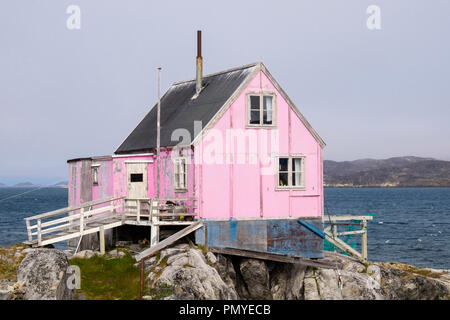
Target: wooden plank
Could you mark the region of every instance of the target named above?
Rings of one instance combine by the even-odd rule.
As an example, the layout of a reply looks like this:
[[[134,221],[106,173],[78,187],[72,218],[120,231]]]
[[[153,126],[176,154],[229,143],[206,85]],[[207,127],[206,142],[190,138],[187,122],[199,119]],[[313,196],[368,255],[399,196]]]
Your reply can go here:
[[[356,230],[354,231],[349,231],[336,233],[336,236],[342,236],[358,234],[363,234],[366,232],[363,230]]]
[[[331,216],[323,216],[322,218],[323,222],[325,222],[329,221],[329,218],[332,221],[339,221],[358,220],[362,220],[360,221],[367,220],[373,220],[373,216],[362,216],[344,215],[333,215]]]
[[[70,233],[66,234],[63,233],[58,235],[57,236],[44,241],[43,240],[40,246],[45,246],[45,245],[54,243],[71,239],[79,237],[83,235],[99,232],[100,227],[97,227],[89,229],[85,229],[82,234],[79,232]],[[122,221],[115,221],[117,222],[113,222],[103,225],[104,230],[105,230],[117,227],[122,225]]]
[[[180,213],[167,213],[153,214],[153,216],[164,217],[184,216],[195,216],[198,214],[196,213],[182,212]]]
[[[320,259],[314,260],[306,258],[302,258],[290,256],[280,255],[270,253],[266,253],[246,250],[237,249],[233,248],[215,247],[208,247],[209,251],[221,254],[233,255],[264,260],[274,261],[288,263],[305,265],[306,266],[319,267],[330,268],[334,266],[330,263],[320,262]]]
[[[136,256],[136,260],[139,261],[144,258],[148,257],[163,249],[176,241],[194,231],[203,226],[203,222],[204,221],[200,220],[181,230],[160,242],[154,246],[146,250],[145,250]]]
[[[361,260],[362,258],[361,254],[355,250],[346,243],[338,238],[333,239],[333,235],[332,234],[328,232],[324,232],[326,236],[326,240],[337,247],[353,256]]]
[[[114,201],[123,199],[126,197],[122,197],[114,198],[110,197],[110,198],[101,199],[87,202],[77,205],[56,210],[25,218],[23,219],[28,220],[41,219],[51,217],[57,215],[63,214],[68,212],[78,210],[84,207],[88,207],[97,205],[109,202],[110,201]]]

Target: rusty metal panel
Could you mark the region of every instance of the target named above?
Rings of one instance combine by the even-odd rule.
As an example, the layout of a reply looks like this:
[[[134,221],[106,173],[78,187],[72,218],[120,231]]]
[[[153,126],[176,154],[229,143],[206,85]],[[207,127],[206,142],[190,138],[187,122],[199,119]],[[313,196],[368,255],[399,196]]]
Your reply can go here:
[[[281,254],[301,256],[311,258],[323,258],[323,240],[315,234],[298,224],[296,219],[292,219],[288,220],[267,220],[268,248],[268,252]],[[313,224],[318,230],[323,230],[322,222],[320,218],[318,219],[308,219],[308,223]]]
[[[196,240],[197,244],[205,244],[214,247],[230,248],[285,255],[290,255],[295,257],[314,258],[323,258],[323,243],[322,239],[316,236],[311,232],[297,223],[295,219],[261,219],[257,220],[232,220],[224,221],[204,220],[204,227],[196,231]],[[319,229],[323,229],[321,219],[308,219],[308,222],[312,224]]]

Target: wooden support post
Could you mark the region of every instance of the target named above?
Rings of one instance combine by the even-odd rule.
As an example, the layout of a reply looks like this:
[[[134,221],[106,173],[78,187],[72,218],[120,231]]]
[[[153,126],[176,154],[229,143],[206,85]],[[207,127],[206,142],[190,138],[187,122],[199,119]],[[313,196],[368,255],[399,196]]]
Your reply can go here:
[[[160,202],[161,201],[153,199],[155,200],[152,200],[152,205],[151,212],[152,210],[151,219],[151,234],[150,247],[154,246],[155,245],[159,242],[159,225],[157,225],[159,219],[157,215],[158,213],[159,215],[159,208]]]
[[[362,253],[362,259],[365,261],[367,261],[368,256],[367,251],[367,222],[366,220],[362,220],[362,230],[364,230],[364,233],[362,233],[361,247]]]
[[[336,239],[337,237],[337,225],[333,224],[333,238]],[[334,251],[337,252],[337,248],[338,247],[334,246]]]
[[[38,246],[41,246],[42,241],[41,224],[41,219],[38,219],[37,222],[37,232]]]
[[[140,300],[142,300],[143,296],[144,288],[145,278],[144,280],[145,274],[145,259],[142,259],[140,265]]]
[[[101,254],[105,254],[105,241],[104,226],[100,226],[99,229],[100,245],[100,250]]]

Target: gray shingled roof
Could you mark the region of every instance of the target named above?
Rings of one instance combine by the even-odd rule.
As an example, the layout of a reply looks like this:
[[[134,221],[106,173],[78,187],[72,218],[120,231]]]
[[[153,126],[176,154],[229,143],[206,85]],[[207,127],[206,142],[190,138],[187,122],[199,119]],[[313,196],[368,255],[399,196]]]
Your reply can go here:
[[[204,87],[196,99],[190,99],[194,96],[196,86],[195,79],[189,81],[174,83],[165,94],[161,97],[161,147],[175,146],[179,141],[172,141],[171,136],[174,130],[181,128],[189,131],[193,140],[195,139],[194,132],[194,121],[201,121],[204,128],[208,123],[257,66],[257,64],[252,64],[238,68],[210,75],[203,78],[203,85]],[[137,152],[150,151],[156,147],[157,113],[156,104],[119,147],[115,153],[118,154]]]

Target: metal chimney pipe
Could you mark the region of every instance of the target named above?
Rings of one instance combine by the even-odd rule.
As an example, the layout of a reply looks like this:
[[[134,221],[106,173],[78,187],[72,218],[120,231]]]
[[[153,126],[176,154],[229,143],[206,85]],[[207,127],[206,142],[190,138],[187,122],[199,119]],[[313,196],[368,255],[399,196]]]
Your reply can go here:
[[[201,46],[201,30],[197,30],[197,48],[196,67],[196,93],[199,94],[202,88],[202,76],[203,78],[202,71],[202,65]]]

